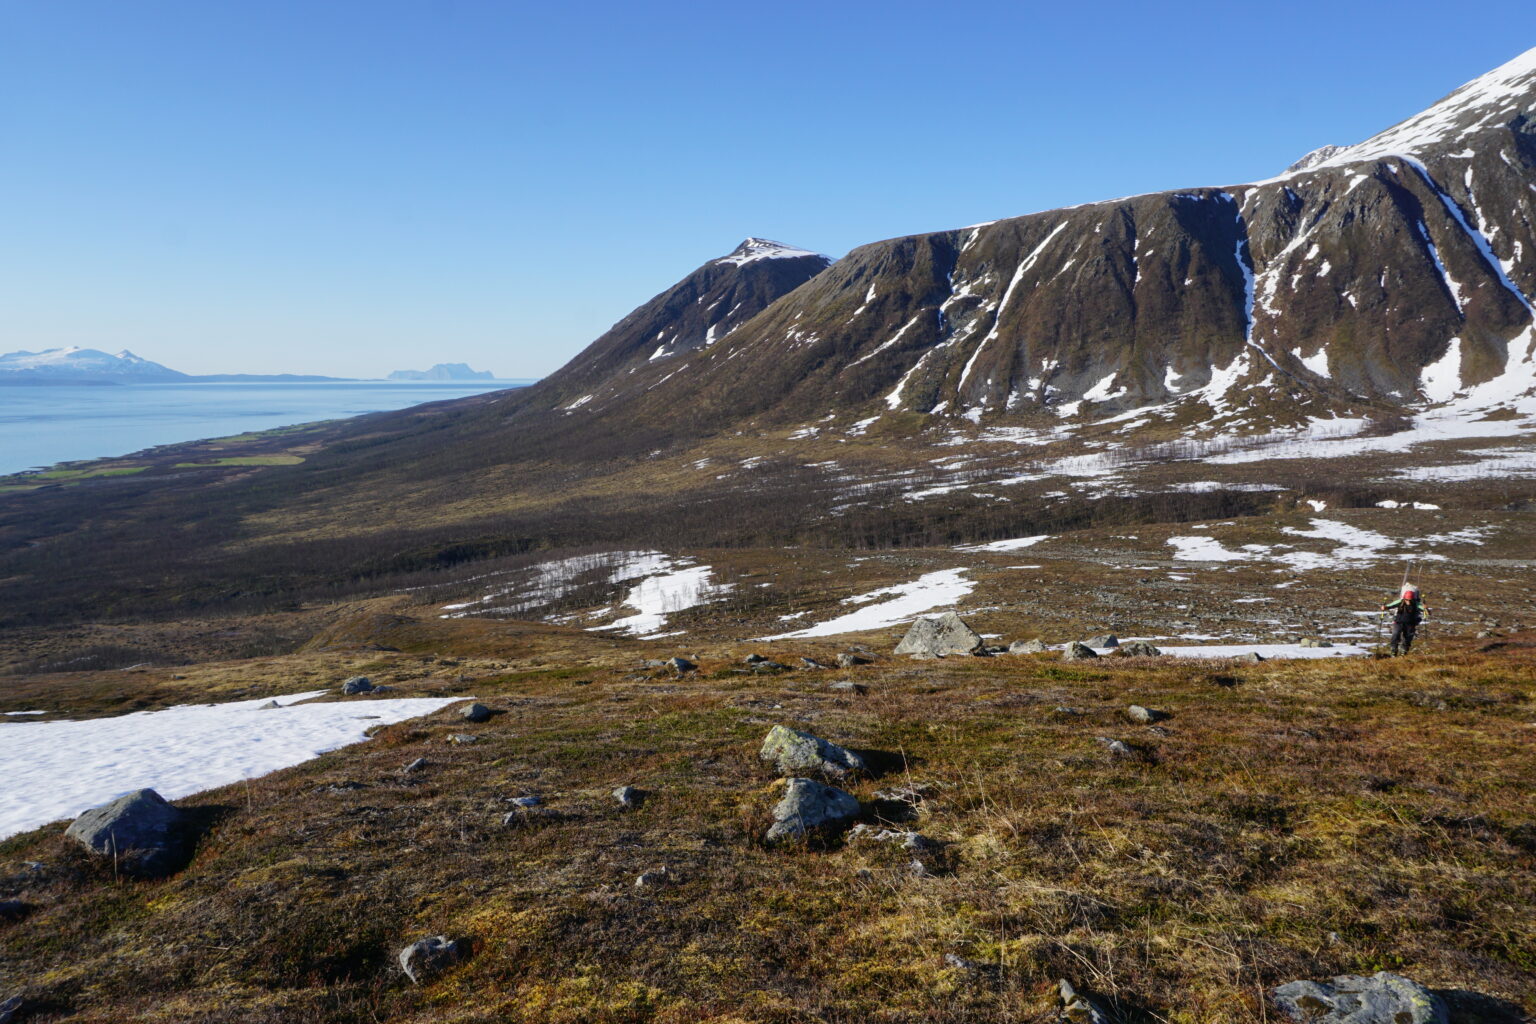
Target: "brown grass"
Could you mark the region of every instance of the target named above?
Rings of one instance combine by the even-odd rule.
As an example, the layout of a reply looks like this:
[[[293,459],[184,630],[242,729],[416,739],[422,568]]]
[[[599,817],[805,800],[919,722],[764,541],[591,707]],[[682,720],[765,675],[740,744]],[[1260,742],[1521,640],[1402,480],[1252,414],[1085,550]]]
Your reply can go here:
[[[707,645],[696,677],[633,668],[659,646],[486,624],[380,623],[373,639],[415,637],[401,652],[363,650],[356,621],[322,650],[254,662],[191,666],[180,685],[224,693],[293,690],[362,670],[414,692],[472,693],[505,714],[473,727],[447,713],[386,728],[371,742],[253,782],[184,800],[212,823],[188,869],[165,881],[127,884],[71,848],[56,825],[0,843],[0,891],[37,905],[22,923],[2,925],[6,974],[48,1021],[962,1022],[1050,1020],[1052,981],[1067,975],[1126,1021],[1247,1022],[1267,1019],[1260,993],[1283,980],[1386,969],[1529,1006],[1536,1002],[1536,842],[1529,745],[1536,644],[1522,636],[1493,645],[1446,641],[1424,659],[1217,666],[1164,659],[1065,665],[1048,656],[917,663],[886,661],[850,673],[800,672],[769,678],[738,674],[743,645]],[[881,756],[887,775],[853,784],[873,820],[897,815],[873,790],[912,780],[935,787],[911,826],[945,845],[928,859],[933,877],[913,877],[907,853],[870,843],[767,850],[758,841],[775,788],[754,754],[763,734],[780,721]],[[392,953],[412,939],[441,932],[472,939],[475,956],[430,984],[413,989],[392,966]],[[556,814],[503,827],[504,798],[533,793]],[[1134,701],[1171,713],[1157,729],[1128,723],[1122,709]],[[652,794],[641,809],[622,812],[607,793],[628,782]],[[635,890],[635,876],[665,864],[677,880],[656,890]],[[832,695],[825,683],[852,674],[871,688],[867,697]],[[993,979],[945,965],[950,951],[999,968]],[[1094,737],[1121,737],[1139,756],[1113,760]],[[476,731],[479,744],[451,747],[445,735]],[[417,756],[430,762],[421,774],[399,772]],[[19,870],[28,859],[48,865],[40,876]],[[345,780],[364,787],[335,793],[322,787]]]

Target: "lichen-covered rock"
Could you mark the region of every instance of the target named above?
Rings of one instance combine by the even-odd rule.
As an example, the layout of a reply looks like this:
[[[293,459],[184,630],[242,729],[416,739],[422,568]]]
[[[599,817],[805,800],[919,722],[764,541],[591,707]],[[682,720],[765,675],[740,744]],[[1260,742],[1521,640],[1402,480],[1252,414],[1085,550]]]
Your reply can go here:
[[[375,688],[368,676],[353,676],[343,682],[341,690],[343,695],[353,695],[371,692]]]
[[[1048,650],[1047,645],[1041,640],[1037,638],[1026,641],[1015,641],[1008,646],[1008,653],[1016,655],[1042,653]]]
[[[1098,1006],[1081,994],[1065,978],[1058,981],[1058,988],[1062,1020],[1068,1024],[1107,1024],[1107,1018]]]
[[[1079,642],[1074,641],[1069,644],[1063,653],[1063,660],[1089,660],[1096,659],[1100,657],[1094,649]]]
[[[1089,639],[1085,642],[1087,646],[1098,649],[1111,649],[1120,647],[1120,642],[1114,634],[1104,634]]]
[[[1126,709],[1126,717],[1132,721],[1141,724],[1150,724],[1164,719],[1169,716],[1164,712],[1133,704]]]
[[[895,654],[907,654],[917,657],[944,657],[952,655],[977,655],[985,652],[985,643],[956,613],[948,612],[938,617],[917,619],[895,649]]]
[[[137,877],[154,877],[175,869],[184,851],[186,825],[184,813],[165,801],[154,789],[141,789],[82,813],[67,829],[66,834],[96,854],[114,859],[117,870]]]
[[[1294,1020],[1318,1024],[1448,1024],[1449,1018],[1443,1001],[1423,986],[1403,976],[1387,972],[1379,972],[1369,977],[1349,975],[1335,977],[1330,982],[1296,981],[1276,987],[1271,994],[1277,1006]]]
[[[474,702],[459,709],[458,714],[467,721],[474,723],[482,723],[492,718],[492,711],[486,706],[478,702]]]
[[[632,809],[640,806],[644,799],[644,795],[638,788],[628,785],[624,785],[613,790],[611,794],[621,807],[628,809]]]
[[[418,985],[462,959],[466,951],[461,943],[442,935],[436,935],[419,940],[399,951],[398,961],[402,970],[413,983]]]
[[[860,802],[848,792],[805,778],[789,778],[786,783],[784,795],[773,809],[774,824],[768,829],[765,838],[770,844],[802,839],[814,833],[826,834],[839,832],[860,813]]]
[[[1119,646],[1116,651],[1116,655],[1124,657],[1157,657],[1162,655],[1160,649],[1149,643],[1142,641],[1133,641]]]
[[[781,774],[794,775],[821,773],[836,778],[867,772],[867,766],[860,755],[811,734],[779,725],[772,728],[765,739],[760,752],[761,759],[774,765]]]

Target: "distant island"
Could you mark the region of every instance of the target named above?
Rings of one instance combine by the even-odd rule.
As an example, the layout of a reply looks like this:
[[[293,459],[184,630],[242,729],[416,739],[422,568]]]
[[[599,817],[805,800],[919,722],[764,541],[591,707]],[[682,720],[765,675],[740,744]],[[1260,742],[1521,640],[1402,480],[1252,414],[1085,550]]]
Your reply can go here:
[[[17,351],[0,355],[0,385],[61,385],[151,383],[266,382],[298,383],[346,381],[350,379],[315,375],[275,374],[229,374],[189,375],[136,355],[125,349],[115,354],[79,346],[44,350],[39,352]]]
[[[416,381],[429,380],[435,381],[450,380],[492,380],[496,379],[491,371],[475,371],[466,363],[440,363],[425,371],[411,370],[398,370],[389,374],[388,380]]]

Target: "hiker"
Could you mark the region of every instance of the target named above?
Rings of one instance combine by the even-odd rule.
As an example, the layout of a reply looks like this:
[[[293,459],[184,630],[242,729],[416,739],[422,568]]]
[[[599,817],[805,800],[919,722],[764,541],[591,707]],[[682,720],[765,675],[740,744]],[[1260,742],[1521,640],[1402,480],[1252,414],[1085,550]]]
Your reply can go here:
[[[1411,584],[1405,584],[1398,599],[1380,606],[1383,612],[1395,609],[1390,645],[1392,656],[1408,654],[1414,639],[1417,628],[1428,612],[1417,587]]]

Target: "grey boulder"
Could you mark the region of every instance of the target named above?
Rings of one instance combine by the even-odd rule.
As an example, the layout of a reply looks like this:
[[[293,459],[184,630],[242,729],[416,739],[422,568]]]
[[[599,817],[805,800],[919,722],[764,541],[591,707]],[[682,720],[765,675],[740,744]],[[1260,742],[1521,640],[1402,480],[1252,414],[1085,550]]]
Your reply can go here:
[[[665,665],[680,673],[690,672],[696,670],[697,666],[694,662],[682,657],[674,657],[666,660]]]
[[[784,775],[821,773],[838,779],[852,774],[867,772],[867,766],[860,755],[813,735],[776,724],[766,736],[760,752],[761,759],[772,764]]]
[[[871,659],[864,655],[854,652],[844,652],[838,654],[836,659],[839,667],[846,669],[870,663]]]
[[[458,714],[467,721],[474,723],[482,723],[492,718],[492,711],[484,705],[478,702],[474,702],[458,710]]]
[[[1007,650],[1009,654],[1019,655],[1041,653],[1049,649],[1044,642],[1038,638],[1025,641],[1016,641],[1010,644]]]
[[[14,996],[0,1001],[0,1024],[8,1024],[15,1019],[16,1014],[22,1009],[23,1001],[20,996]]]
[[[1091,638],[1085,642],[1087,646],[1100,649],[1110,648],[1110,649],[1119,647],[1120,643],[1117,637],[1113,634],[1105,634]]]
[[[1133,704],[1126,709],[1126,717],[1132,721],[1141,724],[1150,724],[1164,719],[1169,716],[1164,712]]]
[[[984,653],[986,644],[956,613],[949,612],[935,618],[920,618],[915,621],[895,649],[895,654],[907,654],[920,658],[945,657],[951,655],[972,655]]]
[[[790,778],[786,783],[784,795],[773,809],[773,822],[764,839],[770,844],[798,840],[816,832],[826,833],[839,831],[861,812],[859,801],[847,792],[807,778]]]
[[[1347,975],[1335,977],[1330,982],[1296,981],[1276,987],[1271,994],[1277,1006],[1294,1020],[1328,1024],[1448,1024],[1449,1016],[1444,1002],[1420,984],[1402,976],[1387,972],[1379,972],[1369,977]]]
[[[460,960],[464,954],[463,944],[439,934],[419,940],[401,950],[398,955],[398,961],[402,970],[413,983],[418,985]]]
[[[1063,660],[1089,660],[1096,659],[1100,657],[1094,649],[1079,642],[1074,641],[1069,644],[1063,653]]]
[[[1117,655],[1127,657],[1157,657],[1162,655],[1160,649],[1149,643],[1142,641],[1133,641],[1119,646],[1116,652]]]
[[[611,794],[620,806],[627,809],[637,808],[644,802],[644,794],[638,788],[628,785],[624,785],[613,790]]]
[[[152,877],[173,870],[183,851],[186,827],[184,813],[165,801],[154,789],[141,789],[125,795],[109,803],[86,811],[68,827],[66,834],[96,854],[113,858],[118,869],[127,874],[143,877]]]
[[[365,676],[353,676],[343,682],[341,690],[343,695],[353,695],[365,693],[372,691],[374,687],[370,679]]]

